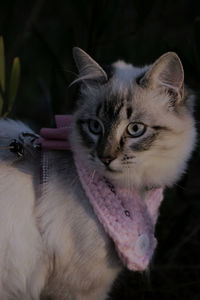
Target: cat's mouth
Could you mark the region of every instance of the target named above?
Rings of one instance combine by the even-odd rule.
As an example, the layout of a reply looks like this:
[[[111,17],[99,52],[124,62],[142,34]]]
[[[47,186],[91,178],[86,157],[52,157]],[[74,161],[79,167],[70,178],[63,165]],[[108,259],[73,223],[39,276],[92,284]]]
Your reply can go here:
[[[123,171],[121,170],[112,169],[110,166],[106,166],[105,169],[107,171],[113,173],[123,173]]]

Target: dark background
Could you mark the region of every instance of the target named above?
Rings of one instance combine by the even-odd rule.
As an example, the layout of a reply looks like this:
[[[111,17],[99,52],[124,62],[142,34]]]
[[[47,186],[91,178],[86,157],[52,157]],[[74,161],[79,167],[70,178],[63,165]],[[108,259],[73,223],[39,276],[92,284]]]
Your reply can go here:
[[[19,92],[11,116],[24,120],[36,128],[53,125],[53,114],[71,112],[74,107],[77,92],[75,87],[69,87],[70,82],[75,79],[77,71],[72,58],[71,50],[73,46],[81,47],[100,63],[110,63],[120,58],[137,65],[151,63],[163,53],[169,51],[176,51],[181,58],[185,71],[186,83],[195,90],[197,97],[195,110],[198,128],[200,116],[199,104],[200,74],[200,16],[199,1],[185,0],[164,1],[154,0],[104,0],[94,1],[90,0],[22,1],[0,0],[0,35],[4,36],[7,74],[8,78],[13,58],[19,55],[22,69]],[[173,189],[166,191],[166,196],[160,212],[156,233],[159,243],[149,271],[142,274],[130,272],[125,270],[114,286],[109,299],[123,299],[127,300],[140,299],[161,299],[200,300],[200,177],[199,173],[200,163],[199,148],[198,144],[189,165],[187,173]]]

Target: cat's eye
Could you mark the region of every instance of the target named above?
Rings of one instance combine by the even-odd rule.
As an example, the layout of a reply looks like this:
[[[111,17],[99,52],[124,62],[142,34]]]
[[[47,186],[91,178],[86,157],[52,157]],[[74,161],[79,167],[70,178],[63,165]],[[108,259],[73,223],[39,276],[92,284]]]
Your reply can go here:
[[[90,131],[94,134],[96,134],[96,135],[101,133],[102,132],[102,128],[100,123],[96,120],[94,119],[90,119],[88,122],[88,127]]]
[[[146,126],[142,123],[138,123],[134,122],[136,123],[130,123],[127,128],[127,130],[128,134],[135,138],[142,136],[145,132],[146,130]]]

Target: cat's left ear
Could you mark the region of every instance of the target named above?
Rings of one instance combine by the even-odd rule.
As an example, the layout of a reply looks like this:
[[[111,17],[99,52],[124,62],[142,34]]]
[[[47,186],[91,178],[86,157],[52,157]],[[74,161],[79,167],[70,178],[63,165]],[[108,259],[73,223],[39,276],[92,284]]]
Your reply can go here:
[[[79,71],[79,75],[78,77],[73,83],[82,81],[89,82],[94,82],[94,81],[102,83],[106,82],[108,79],[106,72],[101,68],[99,64],[95,61],[85,52],[81,49],[77,47],[73,47],[73,56],[77,67]]]
[[[184,72],[182,64],[179,58],[176,53],[172,52],[168,52],[160,57],[150,68],[140,82],[147,86],[154,89],[155,88],[164,88],[174,99],[175,100],[179,102],[183,97],[184,89]]]

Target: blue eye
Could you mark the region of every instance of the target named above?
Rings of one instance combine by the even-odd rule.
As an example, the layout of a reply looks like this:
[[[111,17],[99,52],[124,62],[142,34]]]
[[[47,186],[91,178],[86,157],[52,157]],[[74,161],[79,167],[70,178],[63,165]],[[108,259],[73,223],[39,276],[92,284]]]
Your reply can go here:
[[[146,126],[142,123],[138,123],[134,122],[136,123],[131,123],[127,126],[127,130],[128,134],[135,138],[142,136],[145,132],[146,130]]]
[[[92,133],[97,135],[101,133],[102,132],[102,128],[100,123],[96,120],[95,119],[92,119],[88,120],[88,127],[89,129]]]

